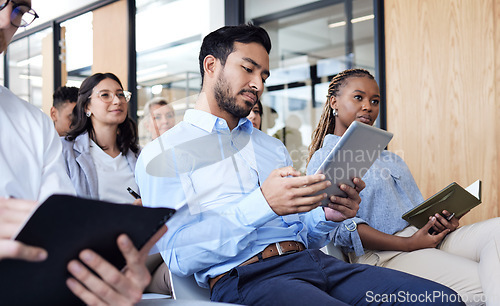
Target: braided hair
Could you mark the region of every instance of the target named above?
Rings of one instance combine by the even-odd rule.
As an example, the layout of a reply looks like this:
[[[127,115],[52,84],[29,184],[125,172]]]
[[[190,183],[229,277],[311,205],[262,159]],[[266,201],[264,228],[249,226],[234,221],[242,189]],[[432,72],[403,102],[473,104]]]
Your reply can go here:
[[[362,69],[349,69],[341,72],[334,76],[331,81],[328,90],[327,100],[324,107],[319,123],[312,135],[312,140],[309,149],[309,155],[307,160],[307,164],[315,152],[322,147],[324,139],[327,134],[333,134],[335,127],[335,118],[332,112],[332,109],[329,102],[331,97],[338,96],[340,89],[346,85],[349,78],[354,77],[367,77],[373,80],[374,78],[369,71]]]

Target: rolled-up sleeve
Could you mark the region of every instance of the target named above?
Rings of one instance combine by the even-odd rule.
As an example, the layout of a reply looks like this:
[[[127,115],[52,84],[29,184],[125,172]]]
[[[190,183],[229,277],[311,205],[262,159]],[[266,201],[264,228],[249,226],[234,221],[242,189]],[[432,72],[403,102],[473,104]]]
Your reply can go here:
[[[332,240],[335,246],[340,246],[345,253],[348,253],[354,251],[356,256],[360,256],[364,254],[364,250],[357,228],[358,224],[368,223],[362,219],[358,217],[354,217],[343,221],[336,231],[333,235]]]

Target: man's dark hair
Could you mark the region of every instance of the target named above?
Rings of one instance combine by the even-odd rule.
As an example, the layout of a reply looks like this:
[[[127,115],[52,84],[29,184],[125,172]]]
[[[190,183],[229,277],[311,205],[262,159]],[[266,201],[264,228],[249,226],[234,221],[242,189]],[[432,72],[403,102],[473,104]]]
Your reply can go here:
[[[76,102],[78,98],[78,90],[80,90],[76,87],[70,87],[62,86],[57,88],[53,95],[53,105],[54,107],[59,109],[59,107],[65,103],[70,102]]]
[[[201,77],[201,85],[203,85],[204,73],[203,62],[206,56],[211,55],[220,61],[223,67],[225,65],[227,57],[234,51],[234,42],[244,43],[246,44],[255,42],[261,44],[266,50],[269,55],[271,48],[271,41],[269,36],[265,29],[262,28],[249,23],[236,26],[225,26],[207,35],[203,40],[199,55],[199,62]]]

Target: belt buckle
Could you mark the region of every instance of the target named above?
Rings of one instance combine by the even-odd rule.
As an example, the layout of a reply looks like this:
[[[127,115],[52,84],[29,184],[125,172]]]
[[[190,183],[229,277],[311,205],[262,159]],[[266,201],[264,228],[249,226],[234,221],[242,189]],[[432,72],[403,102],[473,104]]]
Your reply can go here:
[[[283,250],[279,242],[276,242],[275,245],[277,249],[278,253],[279,256],[289,254],[297,252],[295,251],[297,250],[292,250],[285,252]]]

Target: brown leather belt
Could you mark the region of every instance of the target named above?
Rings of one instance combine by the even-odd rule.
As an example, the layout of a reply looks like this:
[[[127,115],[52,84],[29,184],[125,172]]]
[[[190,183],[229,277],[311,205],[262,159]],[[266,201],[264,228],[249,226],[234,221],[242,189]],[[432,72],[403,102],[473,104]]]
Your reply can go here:
[[[256,255],[239,265],[239,266],[243,266],[251,264],[259,261],[259,258],[266,259],[271,257],[284,255],[299,252],[305,250],[304,246],[301,242],[293,241],[284,241],[282,242],[274,243],[267,246],[263,251]],[[224,276],[230,272],[228,271],[213,278],[209,279],[209,284],[211,290],[216,282]]]

